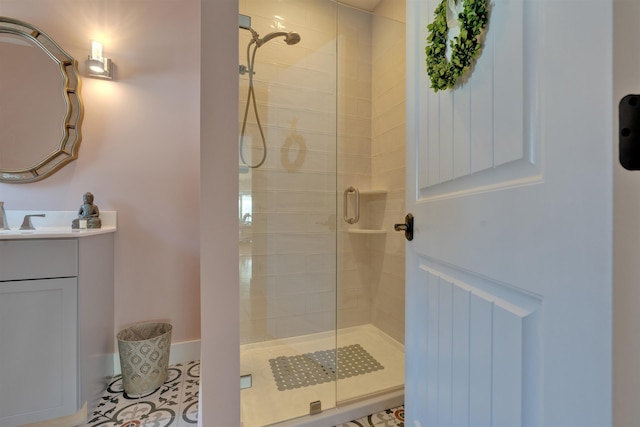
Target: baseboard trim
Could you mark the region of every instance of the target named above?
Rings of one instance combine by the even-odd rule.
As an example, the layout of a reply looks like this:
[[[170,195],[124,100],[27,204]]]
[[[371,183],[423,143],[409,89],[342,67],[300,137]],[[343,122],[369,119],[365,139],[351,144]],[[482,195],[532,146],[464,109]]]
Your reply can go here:
[[[179,363],[185,363],[200,359],[200,354],[201,340],[192,340],[194,341],[189,341],[171,344],[169,363],[171,365]],[[113,354],[113,359],[114,375],[118,375],[121,374],[121,369],[119,353],[117,352]]]
[[[85,402],[83,406],[74,414],[53,419],[46,420],[39,422],[30,423],[21,425],[20,427],[76,427],[85,426],[87,422],[87,402]]]

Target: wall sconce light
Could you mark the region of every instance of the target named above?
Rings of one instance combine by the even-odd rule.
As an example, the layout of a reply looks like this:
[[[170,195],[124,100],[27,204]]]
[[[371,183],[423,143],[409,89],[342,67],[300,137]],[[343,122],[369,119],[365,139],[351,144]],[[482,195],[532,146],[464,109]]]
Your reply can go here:
[[[103,57],[102,52],[102,43],[95,41],[91,41],[91,55],[88,56],[87,71],[88,76],[105,79],[113,80],[113,71],[111,59]]]

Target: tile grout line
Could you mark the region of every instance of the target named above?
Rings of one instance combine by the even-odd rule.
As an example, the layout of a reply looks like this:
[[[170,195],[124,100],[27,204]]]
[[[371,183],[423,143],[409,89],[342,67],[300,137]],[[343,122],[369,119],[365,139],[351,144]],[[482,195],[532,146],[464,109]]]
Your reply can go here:
[[[197,425],[197,412],[199,376],[199,361],[184,363],[179,363],[169,367],[169,377],[159,389],[148,395],[138,398],[130,398],[126,396],[122,386],[122,375],[114,376],[106,389],[98,406],[90,415],[87,427],[119,427],[122,423],[131,422],[142,427],[149,425],[168,427],[184,427]],[[162,422],[167,422],[163,426]]]

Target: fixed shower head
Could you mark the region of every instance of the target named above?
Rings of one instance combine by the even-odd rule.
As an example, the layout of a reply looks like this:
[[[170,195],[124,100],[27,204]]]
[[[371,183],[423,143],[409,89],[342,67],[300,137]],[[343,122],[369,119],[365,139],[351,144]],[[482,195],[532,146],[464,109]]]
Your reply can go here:
[[[300,34],[293,32],[273,32],[266,35],[262,38],[257,40],[257,45],[260,46],[274,38],[282,36],[285,37],[285,43],[289,45],[293,45],[298,43],[301,39]]]

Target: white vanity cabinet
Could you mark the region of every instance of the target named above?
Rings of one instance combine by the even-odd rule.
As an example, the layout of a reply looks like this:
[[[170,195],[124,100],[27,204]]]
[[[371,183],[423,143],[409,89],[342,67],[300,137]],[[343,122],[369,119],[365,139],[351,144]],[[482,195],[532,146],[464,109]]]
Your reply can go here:
[[[9,427],[74,414],[87,402],[89,409],[94,408],[113,373],[114,332],[113,305],[113,233],[70,238],[0,240],[0,426]]]

